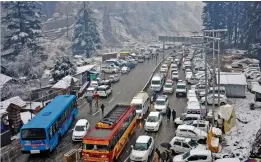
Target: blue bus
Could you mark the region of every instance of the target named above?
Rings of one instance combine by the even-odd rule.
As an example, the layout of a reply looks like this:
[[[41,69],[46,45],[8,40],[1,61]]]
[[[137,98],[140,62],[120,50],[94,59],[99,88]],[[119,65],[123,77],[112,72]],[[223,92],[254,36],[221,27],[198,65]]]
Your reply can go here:
[[[22,150],[22,153],[33,154],[48,152],[52,152],[58,144],[63,136],[69,128],[72,122],[75,118],[78,113],[77,104],[75,95],[61,95],[56,97],[33,118],[27,124],[23,125],[20,131],[20,142]]]

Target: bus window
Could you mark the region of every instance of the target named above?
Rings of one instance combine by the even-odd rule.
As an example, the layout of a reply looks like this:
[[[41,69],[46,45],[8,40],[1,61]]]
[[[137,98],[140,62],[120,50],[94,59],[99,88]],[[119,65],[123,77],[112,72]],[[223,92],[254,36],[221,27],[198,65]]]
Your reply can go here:
[[[46,139],[46,134],[44,129],[42,128],[32,128],[28,129],[22,129],[22,133],[21,136],[23,140],[35,140]]]

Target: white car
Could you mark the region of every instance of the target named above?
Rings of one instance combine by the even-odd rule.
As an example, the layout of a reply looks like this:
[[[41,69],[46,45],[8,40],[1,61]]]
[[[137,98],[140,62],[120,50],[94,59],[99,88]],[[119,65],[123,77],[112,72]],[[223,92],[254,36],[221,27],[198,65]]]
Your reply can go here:
[[[171,68],[173,69],[177,69],[178,67],[178,65],[174,63],[175,64],[171,64]]]
[[[171,149],[172,150],[174,151],[172,152],[179,153],[183,153],[193,149],[200,150],[205,150],[207,149],[206,145],[199,144],[197,141],[189,138],[179,137],[175,136],[177,137],[175,137],[170,141]]]
[[[109,76],[109,80],[113,83],[118,82],[120,79],[119,75],[115,74],[116,75],[111,75]]]
[[[191,125],[203,131],[208,132],[209,132],[209,121],[201,120],[194,120],[196,121],[192,121],[191,123],[188,123],[188,125]]]
[[[116,67],[111,66],[107,65],[102,65],[101,70],[101,72],[106,73],[117,73],[118,72],[118,68]]]
[[[99,96],[104,97],[108,98],[107,97],[111,94],[112,94],[112,88],[110,86],[106,85],[102,85],[98,87],[97,92],[99,95]]]
[[[197,97],[196,94],[195,90],[188,90],[187,95],[187,99],[191,98],[192,97]]]
[[[201,118],[200,114],[186,114],[182,115],[182,116],[177,118],[174,120],[175,124],[179,125],[182,124],[187,124],[191,122],[191,121],[198,120]]]
[[[97,81],[91,81],[90,86],[91,87],[98,87],[99,86],[99,82]]]
[[[86,91],[86,96],[93,96],[97,91],[97,87],[88,87]]]
[[[178,80],[179,79],[179,75],[178,71],[172,71],[172,80]]]
[[[181,80],[179,80],[177,84],[176,91],[176,97],[177,97],[181,96],[186,97],[187,91],[187,86],[186,82],[185,82]]]
[[[189,99],[188,97],[187,105],[200,105],[200,103],[196,97],[190,97]]]
[[[122,66],[121,72],[122,74],[126,74],[130,72],[130,68],[125,66],[123,68]]]
[[[204,142],[206,142],[205,139],[206,140],[208,133],[197,128],[193,126],[189,125],[180,125],[179,127],[178,125],[176,132],[176,136],[190,138],[196,140],[204,140]]]
[[[168,68],[168,65],[166,64],[162,64],[161,69],[165,69],[167,72]]]
[[[187,72],[186,74],[186,78],[187,82],[192,76],[193,78],[193,76],[192,72]]]
[[[158,131],[160,127],[160,126],[162,123],[162,117],[160,113],[158,112],[150,112],[150,113],[147,118],[145,124],[144,129],[145,127],[145,131]]]
[[[149,156],[152,155],[155,146],[154,141],[154,140],[151,136],[141,135],[141,137],[140,135],[136,141],[134,147],[132,144],[132,150],[130,156],[130,160],[135,162],[137,161],[148,162],[149,160]]]
[[[209,94],[207,97],[207,102],[205,103],[210,104],[211,104],[214,105],[212,104],[217,105],[218,103],[218,94],[214,94],[214,97],[213,94]],[[227,97],[225,95],[221,95],[220,93],[220,105],[224,105],[227,104]],[[201,98],[201,102],[204,106],[205,102],[205,97]],[[213,101],[213,96],[214,98],[214,104]]]
[[[169,100],[168,100],[167,96],[161,95],[163,96],[158,96],[155,103],[154,108],[155,110],[162,113],[166,113],[166,110],[169,104]]]
[[[79,120],[78,120],[73,130],[72,137],[72,141],[82,141],[82,139],[87,133],[90,128],[89,122],[85,119],[81,119]]]
[[[167,80],[163,88],[163,93],[165,93],[172,94],[174,91],[174,82],[171,80]]]
[[[194,150],[191,150],[185,153],[180,155],[176,155],[173,159],[173,162],[213,162],[212,155],[210,150],[198,150],[192,149]]]

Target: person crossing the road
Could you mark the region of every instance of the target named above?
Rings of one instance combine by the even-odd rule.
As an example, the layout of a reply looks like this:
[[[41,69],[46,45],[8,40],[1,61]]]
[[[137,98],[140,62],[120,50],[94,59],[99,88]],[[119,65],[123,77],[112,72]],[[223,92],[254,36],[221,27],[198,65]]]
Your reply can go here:
[[[172,116],[173,122],[175,120],[176,116],[176,112],[174,108],[172,110]]]
[[[104,109],[105,107],[103,103],[102,102],[101,106],[102,118],[104,115]]]

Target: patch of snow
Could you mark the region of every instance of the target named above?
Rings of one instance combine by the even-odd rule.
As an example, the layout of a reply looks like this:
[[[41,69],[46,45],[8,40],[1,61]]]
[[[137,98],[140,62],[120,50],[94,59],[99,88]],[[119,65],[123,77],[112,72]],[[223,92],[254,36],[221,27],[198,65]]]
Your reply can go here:
[[[81,41],[81,46],[85,46],[86,44],[86,42],[85,41]]]
[[[230,153],[228,152],[236,153],[234,152],[239,153],[246,159],[248,158],[254,141],[255,140],[257,131],[261,128],[261,109],[251,110],[250,111],[249,103],[253,100],[254,96],[254,95],[249,92],[246,92],[246,98],[244,99],[231,99],[231,100],[235,106],[235,111],[237,120],[236,125],[228,134],[223,136],[226,140],[226,144],[223,148],[221,152],[224,153]]]
[[[21,114],[20,112],[21,118],[21,119],[23,122],[23,124],[25,124],[29,121],[32,119],[30,118],[32,118],[36,115],[29,113],[31,112],[22,112]]]
[[[40,30],[30,29],[34,34],[38,33],[42,33],[42,31]]]
[[[23,32],[19,33],[20,38],[21,37],[25,37],[29,35],[28,34],[24,32]]]
[[[13,40],[18,40],[18,37],[19,36],[15,35],[10,39]]]

